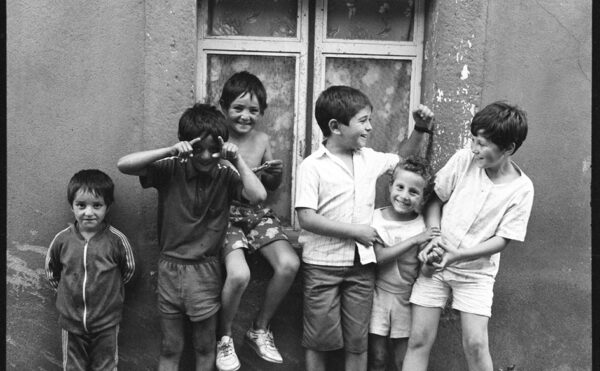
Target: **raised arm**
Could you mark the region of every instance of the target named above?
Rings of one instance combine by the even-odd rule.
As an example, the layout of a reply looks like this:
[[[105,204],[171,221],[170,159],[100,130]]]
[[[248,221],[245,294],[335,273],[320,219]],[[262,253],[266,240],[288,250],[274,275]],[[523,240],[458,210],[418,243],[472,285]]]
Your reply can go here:
[[[154,162],[170,156],[189,156],[193,151],[193,144],[203,139],[201,138],[197,138],[190,141],[181,141],[172,146],[156,149],[137,152],[124,156],[118,160],[117,167],[123,173],[128,175],[145,176],[147,166]]]
[[[340,238],[351,238],[364,245],[369,246],[375,243],[383,243],[376,230],[371,226],[364,224],[357,224],[345,223],[331,220],[321,215],[317,214],[314,209],[306,208],[296,208],[297,213],[300,226],[306,230],[316,234]]]
[[[238,151],[238,147],[234,144],[229,142],[224,142],[220,136],[218,139],[222,148],[221,151],[221,158],[229,161],[237,170],[240,175],[243,185],[242,196],[251,203],[258,203],[263,201],[267,198],[267,193],[263,185],[254,172],[247,165]]]
[[[404,158],[413,155],[418,155],[426,143],[427,134],[432,135],[434,113],[426,106],[421,104],[417,109],[412,112],[415,123],[414,129],[408,139],[400,144],[399,151],[399,155]]]

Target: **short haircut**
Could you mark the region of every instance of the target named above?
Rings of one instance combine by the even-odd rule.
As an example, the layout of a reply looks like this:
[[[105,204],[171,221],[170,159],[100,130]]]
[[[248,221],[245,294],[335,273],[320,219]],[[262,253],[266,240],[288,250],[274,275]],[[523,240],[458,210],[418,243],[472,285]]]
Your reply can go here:
[[[367,96],[359,90],[348,86],[332,86],[320,93],[315,105],[315,116],[318,124],[324,136],[328,137],[332,134],[329,125],[330,120],[335,119],[341,124],[348,125],[350,121],[358,112],[366,107],[372,108],[372,104]]]
[[[178,134],[179,140],[184,141],[190,141],[199,137],[210,135],[217,144],[218,142],[218,136],[222,137],[223,141],[228,141],[228,130],[226,124],[226,120],[222,113],[214,106],[202,103],[196,103],[185,111],[182,115],[179,121]]]
[[[264,86],[258,77],[246,71],[242,71],[234,74],[224,84],[219,102],[220,105],[223,110],[227,110],[235,99],[244,94],[248,93],[252,96],[256,97],[259,105],[260,113],[263,114],[267,107],[267,94]]]
[[[513,155],[522,144],[526,138],[528,129],[526,113],[518,107],[502,101],[498,101],[488,105],[475,114],[471,123],[471,132],[475,137],[480,133],[483,137],[492,142],[502,149],[507,149],[513,142],[515,145]]]
[[[434,174],[428,160],[423,157],[414,155],[416,156],[409,156],[401,159],[394,169],[390,181],[390,186],[394,181],[397,173],[399,169],[412,172],[421,176],[425,181],[425,186],[423,190],[423,203],[427,202],[434,189]]]
[[[101,171],[96,169],[88,169],[82,170],[73,175],[68,184],[67,191],[67,198],[70,205],[72,205],[78,191],[88,192],[98,197],[102,197],[107,206],[110,206],[114,201],[114,184],[112,180],[108,175]]]

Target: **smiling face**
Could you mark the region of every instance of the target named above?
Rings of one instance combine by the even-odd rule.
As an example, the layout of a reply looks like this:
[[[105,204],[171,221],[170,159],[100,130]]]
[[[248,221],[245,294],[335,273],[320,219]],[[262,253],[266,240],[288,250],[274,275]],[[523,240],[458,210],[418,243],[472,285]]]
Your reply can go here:
[[[243,93],[232,101],[226,112],[228,121],[228,129],[232,135],[242,136],[250,132],[254,128],[256,121],[260,116],[260,106],[257,98],[254,94],[248,93]]]
[[[395,213],[397,220],[407,220],[416,217],[419,212],[423,202],[424,193],[424,189],[426,185],[426,180],[419,174],[400,168],[395,171],[393,183],[389,186],[390,199],[390,203]]]
[[[482,134],[483,130],[479,130],[478,135],[472,137],[471,149],[475,157],[475,162],[477,166],[483,169],[495,169],[499,167],[509,160],[511,150],[504,150],[494,143],[487,139]]]
[[[84,233],[94,233],[99,231],[101,227],[109,208],[106,204],[103,197],[86,190],[81,189],[76,192],[72,205],[72,209],[80,231]]]
[[[348,125],[338,124],[338,128],[341,135],[341,138],[346,147],[353,150],[357,150],[366,146],[368,138],[372,129],[372,126],[370,121],[371,115],[371,108],[367,106],[359,111],[359,112],[350,119]]]

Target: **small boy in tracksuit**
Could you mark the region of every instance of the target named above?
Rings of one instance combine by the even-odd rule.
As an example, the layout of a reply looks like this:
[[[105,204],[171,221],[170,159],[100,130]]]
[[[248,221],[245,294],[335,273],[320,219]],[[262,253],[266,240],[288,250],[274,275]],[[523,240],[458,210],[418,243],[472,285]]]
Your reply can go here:
[[[359,90],[345,86],[331,86],[320,94],[315,107],[315,116],[325,139],[322,146],[301,163],[298,172],[295,207],[302,230],[298,241],[302,244],[303,300],[303,323],[304,329],[302,343],[306,350],[306,369],[311,370],[324,370],[328,351],[344,349],[346,370],[367,370],[367,356],[368,326],[371,311],[375,277],[375,256],[372,246],[374,242],[383,243],[372,225],[377,177],[393,170],[400,159],[398,154],[378,152],[364,146],[372,129],[370,121],[372,106],[368,98]],[[426,106],[420,106],[413,114],[415,121],[415,131],[401,149],[404,153],[416,153],[420,148],[425,130],[429,132],[433,114]]]
[[[135,270],[134,256],[129,242],[125,235],[108,223],[105,218],[113,202],[114,185],[110,177],[101,170],[80,170],[71,179],[68,185],[67,197],[76,221],[57,234],[50,244],[45,261],[45,272],[50,283],[57,291],[56,306],[59,313],[59,321],[62,331],[63,370],[117,370],[118,352],[117,341],[124,297],[124,284],[130,280]]]
[[[222,275],[222,248],[227,230],[230,204],[235,200],[253,203],[262,202],[266,197],[266,191],[259,180],[240,155],[236,145],[227,141],[229,137],[225,117],[216,107],[205,104],[197,103],[185,111],[179,121],[178,134],[179,142],[171,146],[132,153],[121,158],[117,165],[121,172],[131,175],[138,175],[143,188],[156,188],[158,192],[158,235],[161,252],[158,268],[158,298],[162,335],[159,370],[177,370],[184,345],[184,328],[187,317],[191,322],[196,364],[196,370],[214,370],[215,358],[217,315],[221,305]]]
[[[494,102],[475,114],[471,123],[472,144],[470,149],[458,150],[436,175],[435,193],[426,209],[426,221],[430,227],[441,227],[441,236],[432,240],[428,246],[419,253],[419,259],[424,263],[431,248],[438,247],[444,250],[441,261],[433,264],[436,269],[432,276],[420,275],[415,282],[410,300],[413,305],[413,321],[407,351],[403,365],[404,371],[426,371],[428,364],[430,351],[436,337],[439,319],[451,291],[453,299],[452,308],[460,312],[462,328],[463,347],[469,371],[492,370],[493,366],[488,343],[488,322],[491,315],[494,282],[499,269],[500,253],[512,240],[524,241],[534,196],[533,184],[520,167],[512,160],[512,156],[524,142],[528,131],[526,113],[516,106],[503,102]]]

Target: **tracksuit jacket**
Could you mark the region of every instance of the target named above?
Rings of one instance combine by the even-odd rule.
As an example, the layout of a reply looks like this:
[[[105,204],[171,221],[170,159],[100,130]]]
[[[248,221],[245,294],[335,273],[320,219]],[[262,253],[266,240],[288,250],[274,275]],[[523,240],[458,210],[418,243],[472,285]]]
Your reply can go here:
[[[117,229],[105,223],[104,227],[88,241],[84,239],[74,224],[58,233],[52,241],[48,250],[45,265],[46,275],[51,284],[57,291],[56,306],[59,313],[59,322],[63,329],[80,335],[93,333],[107,329],[118,324],[121,320],[124,297],[124,284],[130,280],[135,270],[134,258],[128,239]]]

